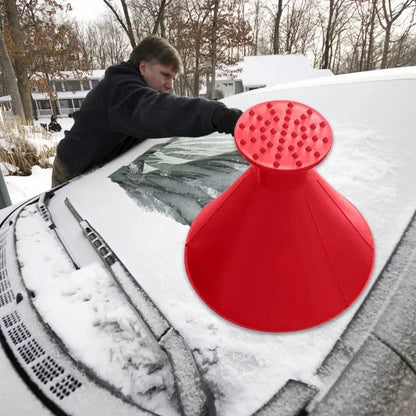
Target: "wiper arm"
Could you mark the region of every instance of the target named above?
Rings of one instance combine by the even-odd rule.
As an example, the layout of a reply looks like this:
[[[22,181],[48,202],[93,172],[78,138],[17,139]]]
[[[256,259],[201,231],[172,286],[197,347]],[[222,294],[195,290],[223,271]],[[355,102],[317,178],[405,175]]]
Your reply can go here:
[[[72,263],[76,270],[80,268],[75,259],[68,246],[53,221],[52,217],[48,208],[48,203],[51,196],[51,191],[43,193],[38,200],[36,205],[39,212],[42,217],[47,224],[50,229],[54,231],[56,236],[69,257]]]

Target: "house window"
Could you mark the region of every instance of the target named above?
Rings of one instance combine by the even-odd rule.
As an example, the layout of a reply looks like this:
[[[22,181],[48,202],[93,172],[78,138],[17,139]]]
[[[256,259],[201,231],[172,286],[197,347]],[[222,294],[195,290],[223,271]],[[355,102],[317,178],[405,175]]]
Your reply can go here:
[[[67,114],[72,113],[74,109],[73,108],[71,99],[60,99],[59,101],[60,113],[64,115]]]
[[[47,110],[51,109],[51,104],[49,100],[37,100],[37,104],[39,109],[42,110]]]
[[[59,101],[61,108],[72,108],[72,104],[71,100],[67,99],[60,99]]]
[[[100,82],[98,80],[95,79],[91,80],[92,89],[93,88]]]
[[[84,99],[73,99],[74,107],[75,110],[79,109],[81,107],[83,100]]]
[[[88,80],[81,80],[81,82],[83,90],[90,90],[90,85]]]
[[[80,91],[81,89],[81,85],[80,81],[76,80],[69,80],[65,82],[66,86],[66,90],[69,91]]]
[[[54,81],[53,83],[55,90],[55,91],[60,92],[64,91],[63,87],[63,83],[59,81]]]

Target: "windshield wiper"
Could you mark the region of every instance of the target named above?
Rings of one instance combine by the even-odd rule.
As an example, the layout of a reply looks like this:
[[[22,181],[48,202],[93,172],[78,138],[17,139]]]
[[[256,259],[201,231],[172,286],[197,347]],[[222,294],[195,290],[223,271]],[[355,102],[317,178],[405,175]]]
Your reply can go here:
[[[49,191],[50,192],[43,193],[40,197],[36,204],[38,211],[49,228],[54,231],[60,243],[67,254],[76,270],[80,268],[75,259],[72,253],[59,231],[54,222],[48,208],[49,199],[53,196],[53,192]]]
[[[112,275],[115,281],[160,347],[166,354],[171,365],[174,378],[178,393],[180,405],[185,416],[212,416],[216,414],[213,396],[202,378],[192,353],[186,344],[182,336],[174,328],[123,264],[106,242],[87,220],[82,218],[67,197],[64,202],[78,222],[89,242]]]

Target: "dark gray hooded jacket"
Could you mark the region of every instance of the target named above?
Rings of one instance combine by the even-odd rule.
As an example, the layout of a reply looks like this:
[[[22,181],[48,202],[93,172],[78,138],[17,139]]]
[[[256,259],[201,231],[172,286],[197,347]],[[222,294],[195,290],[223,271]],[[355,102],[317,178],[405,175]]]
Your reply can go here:
[[[167,93],[161,93],[149,88],[133,62],[129,60],[118,65],[112,66],[107,69],[103,80],[92,90],[88,94],[79,111],[74,113],[74,124],[70,131],[65,131],[65,136],[58,145],[57,156],[71,175],[76,176],[96,166],[104,164],[145,139],[178,136],[185,136],[194,137],[209,134],[216,130],[212,120],[213,111],[221,107],[226,107],[221,102],[199,98],[180,97]]]

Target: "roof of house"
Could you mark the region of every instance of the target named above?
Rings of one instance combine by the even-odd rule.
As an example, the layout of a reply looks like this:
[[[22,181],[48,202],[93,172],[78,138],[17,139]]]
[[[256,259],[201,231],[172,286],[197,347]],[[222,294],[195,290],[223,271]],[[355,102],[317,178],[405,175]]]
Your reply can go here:
[[[54,80],[60,80],[65,81],[70,80],[93,79],[101,79],[104,77],[105,71],[103,68],[98,70],[82,71],[60,71],[61,76],[52,76],[51,79]],[[31,76],[32,79],[40,78],[41,77],[40,73],[36,73]]]
[[[84,78],[91,79],[101,79],[104,77],[105,71],[104,69],[101,69],[97,70],[92,70],[83,72],[81,71],[61,71],[61,74],[65,77],[63,78],[53,77],[53,79],[75,80],[84,79]]]

